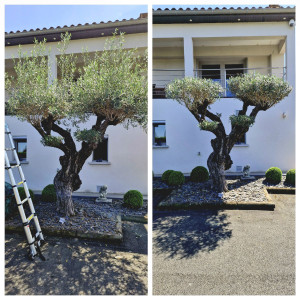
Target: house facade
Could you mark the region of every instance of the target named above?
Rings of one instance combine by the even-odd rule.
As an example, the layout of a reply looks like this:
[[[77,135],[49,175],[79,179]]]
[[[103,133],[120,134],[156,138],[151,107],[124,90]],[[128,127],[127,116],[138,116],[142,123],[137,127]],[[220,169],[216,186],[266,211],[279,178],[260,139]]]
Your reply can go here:
[[[187,175],[198,165],[207,166],[207,159],[212,150],[210,141],[215,137],[212,133],[200,130],[196,120],[186,108],[172,99],[166,99],[165,88],[167,84],[176,78],[182,78],[188,76],[194,76],[202,78],[209,78],[220,83],[225,90],[220,99],[211,106],[211,112],[222,114],[222,120],[228,134],[231,128],[229,116],[236,114],[242,109],[242,102],[235,97],[226,86],[227,79],[238,74],[257,72],[264,74],[272,74],[286,79],[293,88],[289,96],[267,111],[259,113],[255,123],[241,140],[235,145],[231,152],[233,164],[226,174],[240,174],[244,166],[250,164],[252,174],[264,174],[269,167],[275,166],[281,168],[283,172],[295,167],[295,8],[285,8],[275,5],[271,5],[267,8],[247,8],[185,9],[168,9],[164,10],[158,9],[153,11],[153,172],[158,176],[168,169],[178,170]]]
[[[105,138],[101,144],[87,160],[80,174],[82,184],[77,193],[97,193],[101,185],[107,185],[110,196],[120,197],[130,189],[139,190],[143,195],[147,195],[147,133],[140,127],[125,129],[123,125],[108,126]],[[49,58],[52,76],[59,78],[55,57],[60,53],[56,49],[61,33],[67,32],[71,33],[71,40],[67,52],[77,54],[79,59],[77,64],[81,64],[82,52],[85,48],[90,53],[103,50],[106,39],[117,29],[121,32],[125,32],[125,48],[137,48],[139,53],[144,53],[147,48],[147,14],[141,14],[139,18],[120,21],[95,23],[75,26],[74,25],[47,29],[39,29],[27,31],[5,33],[5,71],[9,74],[13,74],[13,58],[18,56],[19,45],[22,45],[22,51],[30,51],[33,47],[34,38],[40,41],[46,38],[48,47],[52,50]],[[53,182],[57,169],[60,169],[59,158],[63,153],[55,148],[45,147],[40,143],[41,137],[35,129],[27,122],[22,122],[13,116],[6,115],[5,120],[12,133],[17,151],[19,155],[29,188],[35,191],[40,191],[47,185]],[[93,116],[87,123],[83,124],[83,128],[90,128],[94,122]]]

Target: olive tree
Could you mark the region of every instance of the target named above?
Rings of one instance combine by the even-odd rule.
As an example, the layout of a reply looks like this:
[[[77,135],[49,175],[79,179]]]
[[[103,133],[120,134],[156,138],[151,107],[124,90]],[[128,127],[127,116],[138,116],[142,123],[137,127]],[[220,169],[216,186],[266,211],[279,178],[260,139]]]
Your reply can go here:
[[[220,113],[213,113],[210,106],[219,98],[223,91],[221,85],[209,79],[204,79],[188,77],[175,80],[166,87],[167,97],[176,100],[187,108],[191,112],[198,122],[201,129],[208,131],[214,134],[215,138],[211,140],[211,144],[213,151],[208,158],[207,163],[213,183],[218,192],[226,192],[228,190],[225,178],[225,171],[231,168],[232,164],[230,153],[235,144],[249,129],[254,123],[258,113],[261,111],[265,111],[272,107],[283,99],[288,96],[292,89],[286,81],[273,75],[264,75],[256,73],[257,74],[244,74],[240,76],[230,78],[227,83],[232,93],[234,93],[236,98],[242,101],[242,108],[237,115],[230,115],[231,128],[231,132],[227,135]]]
[[[66,54],[71,36],[67,33],[62,35],[58,46],[59,54],[56,58],[59,76],[54,78],[50,71],[50,65],[48,58],[50,53],[45,40],[41,42],[36,41],[32,53],[25,53],[20,49],[19,56],[14,65],[15,77],[6,75],[6,89],[9,97],[8,106],[11,113],[20,119],[29,122],[38,132],[41,136],[41,141],[44,146],[60,149],[63,153],[59,158],[61,168],[55,176],[54,181],[57,197],[57,210],[70,216],[75,214],[72,198],[72,193],[80,188],[82,183],[79,174],[85,162],[102,139],[108,127],[123,124],[126,128],[130,125],[135,126],[140,125],[146,128],[147,118],[147,55],[138,55],[137,49],[124,49],[124,34],[115,32],[113,36],[107,40],[103,51],[91,54],[86,51],[82,51],[83,63],[78,67],[78,55],[72,54]],[[95,121],[91,128],[84,128],[85,124],[91,117],[95,115]]]

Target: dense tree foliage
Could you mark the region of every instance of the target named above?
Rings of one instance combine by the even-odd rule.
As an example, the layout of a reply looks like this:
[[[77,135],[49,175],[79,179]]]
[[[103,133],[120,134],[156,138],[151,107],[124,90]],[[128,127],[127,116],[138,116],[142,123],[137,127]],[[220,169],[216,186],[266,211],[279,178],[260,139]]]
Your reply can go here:
[[[59,54],[56,58],[58,74],[57,78],[51,74],[50,50],[46,41],[36,42],[31,53],[25,53],[20,46],[19,57],[14,62],[15,77],[6,74],[6,90],[9,96],[8,103],[10,112],[22,120],[28,121],[41,135],[43,145],[60,149],[64,153],[59,159],[61,167],[54,179],[54,184],[56,189],[58,209],[68,215],[74,215],[74,209],[71,196],[73,191],[78,190],[81,184],[79,174],[86,160],[92,153],[102,139],[108,127],[123,124],[127,127],[140,125],[146,128],[147,120],[147,55],[138,55],[137,49],[124,49],[124,34],[115,32],[113,36],[107,40],[103,51],[94,53],[84,51],[80,54],[66,54],[72,36],[67,33],[62,35],[58,47]],[[84,124],[93,115],[97,119],[91,128],[84,128]],[[77,149],[75,140],[81,142],[81,148]]]

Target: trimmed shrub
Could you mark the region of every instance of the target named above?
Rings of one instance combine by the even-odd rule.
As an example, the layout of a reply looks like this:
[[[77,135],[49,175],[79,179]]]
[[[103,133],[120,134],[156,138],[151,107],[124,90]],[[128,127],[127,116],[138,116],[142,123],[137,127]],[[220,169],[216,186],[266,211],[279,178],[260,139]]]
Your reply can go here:
[[[135,190],[130,190],[124,194],[123,200],[125,205],[136,209],[142,207],[143,203],[143,197],[141,193],[139,191]]]
[[[268,169],[265,174],[266,178],[266,180],[270,183],[276,184],[280,182],[282,178],[282,170],[277,167],[272,167]]]
[[[17,206],[13,190],[11,183],[5,182],[5,218],[12,216],[13,214],[17,212]]]
[[[162,179],[163,182],[168,182],[168,179],[171,173],[175,171],[173,170],[166,170],[162,175],[161,179]]]
[[[286,183],[293,185],[295,185],[295,169],[291,169],[287,172],[286,177]]]
[[[178,171],[175,171],[171,172],[171,173],[168,178],[168,185],[172,185],[177,186],[181,185],[185,182],[185,178],[182,172]]]
[[[19,187],[18,190],[21,200],[24,200],[26,197],[26,195],[24,187]],[[32,190],[30,189],[29,188],[29,192],[32,200],[34,200],[34,194]]]
[[[207,169],[205,167],[201,166],[196,166],[192,171],[190,175],[190,180],[196,182],[203,182],[208,180],[209,178],[209,173]]]
[[[55,184],[49,184],[44,188],[42,192],[41,199],[42,201],[51,202],[56,202],[57,198],[56,195],[56,191],[54,185]]]

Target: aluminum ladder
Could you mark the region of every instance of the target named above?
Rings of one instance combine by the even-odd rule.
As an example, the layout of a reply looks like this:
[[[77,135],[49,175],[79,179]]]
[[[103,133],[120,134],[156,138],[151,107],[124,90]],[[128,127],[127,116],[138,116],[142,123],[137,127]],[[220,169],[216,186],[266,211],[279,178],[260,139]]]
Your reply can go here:
[[[41,253],[41,247],[44,242],[44,238],[41,229],[32,201],[27,184],[18,156],[11,133],[7,124],[5,124],[5,133],[8,137],[9,143],[9,148],[5,148],[5,168],[8,172],[18,208],[21,218],[25,233],[30,249],[28,257],[32,261],[37,254],[42,260],[45,260],[44,256]],[[12,169],[17,168],[20,174],[21,182],[17,183],[15,182],[15,178]],[[21,199],[18,189],[19,185],[23,185],[26,196],[26,199]],[[12,151],[13,157],[16,164],[11,166],[8,156],[7,151]],[[23,205],[28,202],[31,214],[27,218]],[[29,222],[34,219],[35,230],[36,228],[36,234],[32,235]]]

